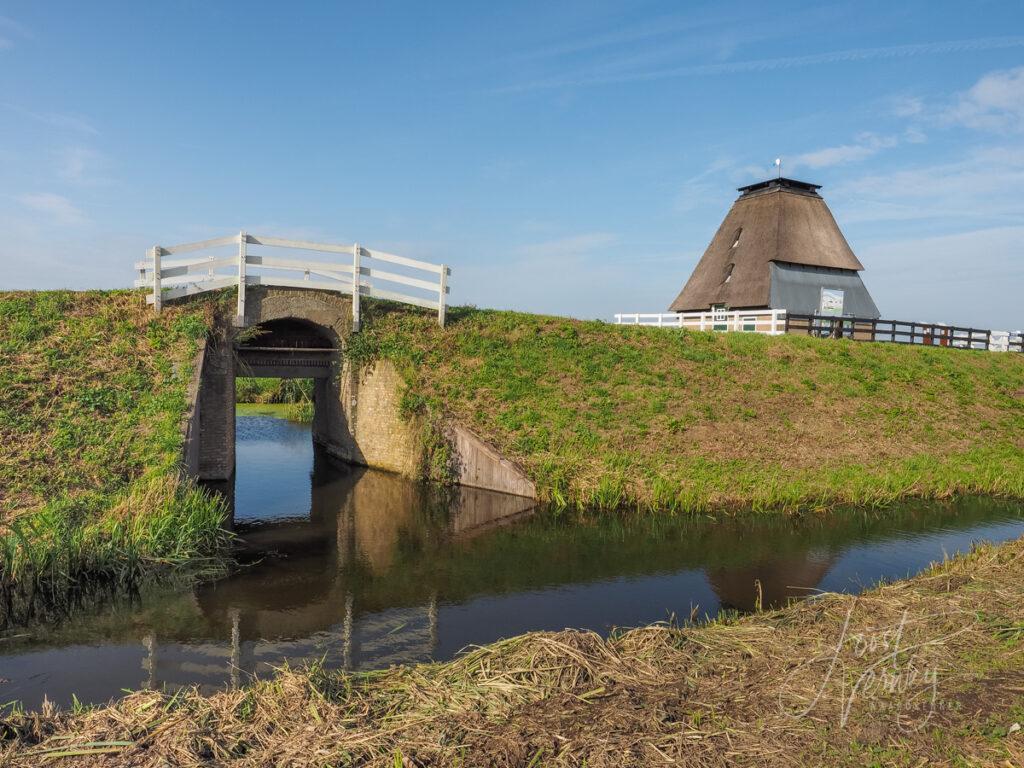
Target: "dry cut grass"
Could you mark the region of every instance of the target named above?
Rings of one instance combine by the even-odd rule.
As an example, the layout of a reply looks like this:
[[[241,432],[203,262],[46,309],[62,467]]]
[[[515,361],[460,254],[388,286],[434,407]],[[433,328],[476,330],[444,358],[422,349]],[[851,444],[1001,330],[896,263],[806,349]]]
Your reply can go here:
[[[246,689],[204,697],[189,689],[173,695],[139,691],[106,708],[77,713],[56,712],[11,716],[0,726],[6,739],[0,765],[181,766],[386,766],[561,766],[1020,765],[1024,755],[1024,540],[939,564],[915,579],[878,588],[858,597],[826,595],[777,611],[687,629],[656,625],[619,634],[607,640],[588,632],[533,633],[473,650],[449,663],[395,668],[376,673],[347,675],[318,670],[290,671]]]

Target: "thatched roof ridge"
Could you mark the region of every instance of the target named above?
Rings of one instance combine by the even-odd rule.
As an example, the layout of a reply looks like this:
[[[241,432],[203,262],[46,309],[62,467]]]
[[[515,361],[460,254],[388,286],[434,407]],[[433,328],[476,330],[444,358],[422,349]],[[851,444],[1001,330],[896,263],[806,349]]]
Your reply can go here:
[[[742,194],[734,203],[685,286],[671,306],[669,311],[699,311],[719,303],[735,309],[769,306],[770,265],[773,261],[836,269],[859,271],[864,268],[851,249],[825,202],[817,193],[818,185],[788,179],[773,179],[738,189]]]

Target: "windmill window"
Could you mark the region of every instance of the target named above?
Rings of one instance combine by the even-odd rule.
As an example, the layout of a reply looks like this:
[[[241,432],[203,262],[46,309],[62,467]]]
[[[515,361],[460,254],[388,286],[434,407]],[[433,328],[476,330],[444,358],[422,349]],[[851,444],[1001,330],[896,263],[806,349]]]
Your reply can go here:
[[[725,275],[723,283],[728,283],[731,279],[734,267],[734,263],[729,263],[726,267],[725,271]]]
[[[742,232],[742,228],[738,228],[736,232],[734,238],[731,248],[735,248],[738,246]]]

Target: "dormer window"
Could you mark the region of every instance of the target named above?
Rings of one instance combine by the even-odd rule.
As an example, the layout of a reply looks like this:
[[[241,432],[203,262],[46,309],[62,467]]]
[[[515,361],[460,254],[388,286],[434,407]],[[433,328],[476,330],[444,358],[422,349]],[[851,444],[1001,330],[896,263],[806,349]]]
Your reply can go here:
[[[734,267],[734,263],[729,263],[726,267],[725,271],[725,275],[723,283],[728,283],[731,279]]]
[[[734,238],[731,248],[736,248],[739,244],[742,231],[742,228],[738,228],[736,232]]]

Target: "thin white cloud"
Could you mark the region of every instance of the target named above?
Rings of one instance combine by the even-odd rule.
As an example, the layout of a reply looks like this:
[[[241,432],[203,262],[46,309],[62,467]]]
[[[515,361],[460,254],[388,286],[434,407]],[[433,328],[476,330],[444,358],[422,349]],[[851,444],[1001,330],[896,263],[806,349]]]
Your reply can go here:
[[[916,117],[924,112],[925,106],[924,101],[921,97],[902,95],[893,98],[891,108],[892,114],[897,117],[904,118]]]
[[[1024,328],[1024,310],[1019,299],[1020,286],[1024,280],[1024,266],[1019,258],[1020,244],[1024,238],[1024,226],[978,229],[946,235],[894,240],[861,248],[857,252],[865,267],[864,278],[884,317],[916,318],[926,322],[940,322],[1006,330]]]
[[[608,248],[616,243],[619,239],[617,235],[606,232],[589,232],[521,246],[516,250],[518,255],[531,259],[561,259],[582,257]]]
[[[1024,66],[1009,70],[993,72],[985,75],[967,91],[959,96],[956,104],[946,112],[947,119],[971,128],[1007,132],[1024,130]]]
[[[1014,145],[977,150],[956,161],[880,173],[869,173],[840,183],[833,188],[831,196],[842,204],[842,218],[848,222],[919,221],[942,219],[948,224],[955,220],[1024,223],[1024,200],[1014,192],[1024,186],[1024,151]]]
[[[0,15],[0,50],[10,49],[14,47],[16,39],[32,39],[31,31],[24,25],[9,17]]]
[[[608,74],[582,75],[565,78],[554,78],[505,87],[501,91],[520,91],[658,80],[662,79],[779,70],[833,63],[853,62],[889,58],[905,58],[919,56],[1024,47],[1024,36],[984,38],[882,47],[851,49],[809,55],[697,65],[691,65],[615,75]]]
[[[886,149],[896,146],[900,142],[896,136],[880,136],[870,133],[860,134],[854,143],[828,147],[801,154],[789,160],[789,168],[805,167],[817,169],[860,161],[870,157]]]
[[[73,146],[64,148],[56,152],[55,169],[57,177],[63,182],[80,186],[96,186],[108,184],[110,180],[101,173],[106,165],[105,157],[92,148],[83,146]]]
[[[89,223],[88,217],[66,197],[53,193],[33,193],[20,196],[19,200],[23,206],[47,218],[49,222],[61,226],[76,226]]]
[[[697,19],[691,14],[662,17],[609,32],[583,36],[577,39],[531,50],[513,55],[511,59],[528,60],[558,58],[608,48],[632,44],[656,38],[694,31],[720,25],[728,20],[723,16],[715,16]]]
[[[62,130],[69,130],[97,136],[98,131],[92,123],[82,116],[71,114],[36,112],[16,104],[0,102],[0,106],[38,123]]]

